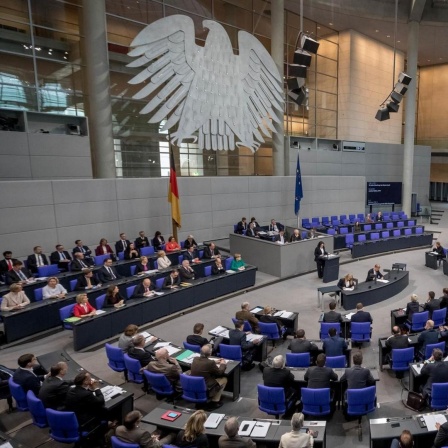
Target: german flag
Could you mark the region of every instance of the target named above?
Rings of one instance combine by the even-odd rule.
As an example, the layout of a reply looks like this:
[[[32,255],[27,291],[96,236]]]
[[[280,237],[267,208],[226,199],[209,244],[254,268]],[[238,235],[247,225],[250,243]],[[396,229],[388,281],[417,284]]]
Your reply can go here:
[[[172,149],[170,151],[170,176],[168,194],[168,200],[171,204],[171,214],[172,220],[176,223],[177,227],[181,227],[181,222],[180,201],[177,182],[177,178],[174,160],[174,157]]]

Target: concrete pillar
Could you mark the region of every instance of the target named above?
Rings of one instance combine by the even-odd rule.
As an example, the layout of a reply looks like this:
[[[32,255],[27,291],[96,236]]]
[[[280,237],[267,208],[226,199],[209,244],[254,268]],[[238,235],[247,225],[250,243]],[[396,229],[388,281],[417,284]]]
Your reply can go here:
[[[408,40],[407,59],[407,67],[406,72],[412,79],[406,94],[404,141],[403,174],[403,202],[402,206],[405,213],[411,217],[411,207],[412,187],[413,173],[414,151],[415,127],[416,101],[417,71],[418,44],[419,40],[419,23],[412,20],[409,24]]]
[[[283,79],[284,67],[283,69],[284,59],[284,37],[285,33],[284,16],[284,0],[271,0],[271,28],[272,32],[271,39],[271,55]],[[281,124],[273,123],[275,130],[272,136],[273,154],[273,159],[274,167],[273,174],[276,176],[285,176],[285,158],[284,135],[284,113],[276,110],[275,112],[280,121]]]
[[[93,173],[93,178],[116,178],[115,168],[112,123],[112,116],[107,39],[105,7],[105,0],[83,0],[81,27],[83,37],[82,44],[84,71],[84,81],[86,96],[86,109],[89,122],[89,128]]]

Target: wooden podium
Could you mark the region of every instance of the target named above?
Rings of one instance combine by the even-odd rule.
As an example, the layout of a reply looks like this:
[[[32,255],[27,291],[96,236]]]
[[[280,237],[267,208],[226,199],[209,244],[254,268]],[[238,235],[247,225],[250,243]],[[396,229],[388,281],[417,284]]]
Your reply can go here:
[[[339,280],[339,255],[329,255],[322,257],[325,261],[324,268],[323,283],[328,283],[334,281]]]

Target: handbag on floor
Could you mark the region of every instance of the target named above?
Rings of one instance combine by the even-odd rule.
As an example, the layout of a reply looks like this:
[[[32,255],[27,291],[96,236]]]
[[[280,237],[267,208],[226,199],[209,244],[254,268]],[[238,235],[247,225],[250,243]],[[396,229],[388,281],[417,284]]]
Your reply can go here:
[[[406,402],[404,400],[403,403],[407,408],[412,410],[418,412],[422,411],[426,406],[426,401],[422,394],[417,393],[409,390],[408,395]]]

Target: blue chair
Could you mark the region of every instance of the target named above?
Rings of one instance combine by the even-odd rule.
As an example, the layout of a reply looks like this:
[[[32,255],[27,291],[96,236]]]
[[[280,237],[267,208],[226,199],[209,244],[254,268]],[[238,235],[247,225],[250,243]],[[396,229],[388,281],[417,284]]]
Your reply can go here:
[[[303,218],[302,221],[302,227],[307,229],[311,229],[312,226],[311,225],[309,218]]]
[[[376,407],[376,387],[374,386],[360,389],[347,389],[347,414],[351,416],[358,416],[358,435],[359,441],[362,441],[362,429],[361,422],[363,416],[374,411]]]
[[[336,231],[334,230],[336,229],[331,228],[327,229],[327,234],[330,235],[335,235]]]
[[[444,355],[445,351],[445,343],[443,340],[442,342],[433,344],[430,344],[426,345],[425,350],[425,360],[429,359],[432,355],[433,350],[436,349],[440,349]]]
[[[367,224],[364,226],[364,230],[367,231],[371,231],[372,229],[372,228],[371,224]]]
[[[340,224],[339,220],[337,219],[333,220],[332,221],[332,226],[337,228]]]
[[[62,443],[75,443],[81,441],[81,436],[88,435],[85,433],[80,434],[78,421],[74,412],[66,412],[58,411],[48,408],[46,410],[47,420],[50,427],[50,437],[56,441]]]
[[[345,243],[346,247],[351,249],[353,247],[354,241],[354,234],[350,233],[345,235]]]
[[[198,258],[201,259],[203,258],[204,250],[199,250],[198,254]]]
[[[243,331],[248,332],[252,332],[253,330],[249,322],[245,320],[244,323]],[[232,318],[233,325],[234,324],[236,323],[238,319],[234,318]]]
[[[391,218],[393,221],[397,221],[399,219],[399,215],[395,213],[394,212],[391,216]]]
[[[124,252],[120,252],[117,254],[118,260],[122,261],[123,259],[124,261]]]
[[[181,249],[184,249],[185,243],[185,241],[181,241],[180,243]]]
[[[391,365],[391,369],[396,372],[397,378],[402,376],[402,372],[409,370],[409,366],[414,360],[415,355],[414,354],[414,347],[403,349],[393,349],[392,352]]]
[[[204,377],[199,377],[182,374],[180,374],[180,380],[183,392],[182,397],[185,401],[196,403],[206,403],[208,400],[207,392],[207,388]]]
[[[323,216],[322,219],[322,225],[324,226],[328,226],[330,225],[330,221],[328,216]]]
[[[434,322],[434,327],[438,327],[442,325],[445,325],[447,310],[447,308],[443,308],[438,310],[434,310],[431,318]]]
[[[313,217],[311,221],[312,227],[317,227],[321,224],[320,223],[319,217]]]
[[[143,373],[147,380],[151,388],[158,396],[167,397],[172,397],[173,399],[176,392],[173,386],[164,374],[160,373],[154,373],[144,369]]]
[[[415,313],[412,315],[411,322],[407,321],[405,325],[409,327],[411,332],[423,331],[425,327],[427,321],[429,317],[429,313],[428,311],[424,311],[424,312]]]
[[[135,265],[134,265],[130,267],[130,272],[131,276],[134,276],[136,271],[137,266]]]
[[[347,215],[345,214],[343,214],[339,216],[339,219],[341,223],[346,219],[347,219]]]
[[[106,294],[103,294],[95,298],[96,308],[97,310],[101,310],[103,308],[106,297]]]
[[[353,342],[361,343],[370,341],[370,332],[371,334],[370,322],[352,322],[350,326],[351,336],[352,343]]]
[[[394,229],[393,231],[393,235],[394,237],[398,237],[402,234],[401,233],[399,229]]]
[[[126,288],[126,296],[129,300],[131,298],[134,293],[135,289],[137,285],[133,285]]]
[[[358,237],[358,242],[361,243],[365,242],[366,240],[366,235],[364,234],[359,234]]]
[[[144,247],[140,249],[140,252],[141,256],[149,256],[154,255],[155,251],[153,246],[148,246],[150,247]]]
[[[194,351],[192,352],[200,353],[201,346],[194,344],[190,344],[184,340],[183,345],[186,350]]]
[[[48,277],[53,276],[59,274],[59,269],[57,264],[51,264],[53,265],[44,266],[40,266],[37,268],[38,272],[38,277]]]
[[[338,216],[336,215],[331,215],[330,219],[332,223],[334,221],[339,221],[338,218]]]
[[[29,410],[32,416],[33,424],[41,428],[44,428],[48,426],[47,418],[46,415],[45,408],[41,400],[37,398],[32,390],[28,390],[26,397]]]
[[[349,219],[351,223],[354,223],[356,220],[356,215],[354,214],[349,214],[348,220]]]
[[[64,329],[72,330],[73,327],[71,323],[67,322],[64,320],[70,317],[73,317],[73,310],[75,306],[75,304],[71,304],[63,307],[59,309],[60,320],[61,320]]]
[[[17,409],[20,411],[28,411],[28,408],[27,397],[24,390],[23,389],[20,385],[14,382],[12,377],[11,376],[8,380],[9,388],[12,396],[15,400],[17,405]]]
[[[432,383],[431,395],[430,406],[432,410],[442,409],[446,409],[448,406],[448,383]]]
[[[308,233],[307,231],[303,231],[302,230],[301,235],[302,240],[307,239],[308,237]]]
[[[377,232],[372,232],[370,235],[370,239],[373,240],[378,240],[379,238],[379,233]]]
[[[127,371],[126,366],[124,360],[124,354],[121,348],[117,347],[111,345],[106,343],[105,345],[106,353],[108,360],[108,365],[113,371],[118,372],[124,372],[125,378],[127,381]]]
[[[234,257],[232,256],[225,259],[225,268],[226,270],[230,270],[231,269],[231,265],[234,259]]]
[[[184,258],[184,256],[182,255],[178,255],[178,263],[179,265],[183,263],[182,262]]]
[[[240,345],[232,345],[220,344],[219,346],[220,356],[225,359],[228,359],[240,362],[242,362],[242,350]]]
[[[258,391],[258,399],[259,409],[269,415],[274,415],[277,420],[281,414],[285,414],[288,409],[293,405],[295,400],[291,400],[290,402],[286,402],[284,388],[282,387],[270,387],[259,384],[257,385]]]
[[[234,224],[233,228],[234,226],[234,233],[238,233],[237,232],[238,225],[236,224]]]
[[[311,363],[311,358],[310,353],[286,353],[286,366],[291,367],[309,367]]]
[[[340,227],[339,232],[341,234],[348,234],[348,227]]]
[[[410,236],[412,233],[412,229],[408,228],[404,229],[404,235],[406,236]]]
[[[138,444],[127,443],[122,441],[118,438],[116,436],[112,436],[111,438],[111,442],[112,448],[138,448],[141,446]]]
[[[404,222],[402,221],[398,221],[397,223],[397,227],[399,228],[404,227]]]
[[[325,366],[331,368],[345,368],[346,366],[346,357],[343,355],[339,356],[327,357],[326,358]]]
[[[329,415],[331,412],[331,407],[330,388],[312,389],[303,387],[301,389],[303,407],[302,412],[304,415],[319,416]]]
[[[163,286],[164,281],[164,277],[156,279],[156,289],[161,290]]]
[[[259,322],[258,325],[259,330],[262,335],[273,342],[273,343],[275,347],[275,341],[279,339],[282,337],[279,331],[278,327],[276,323],[265,323]]]
[[[123,354],[124,361],[128,374],[128,380],[135,383],[139,384],[143,383],[143,377],[141,373],[140,374],[141,365],[139,361],[130,357],[126,354]]]
[[[386,225],[386,229],[393,229],[393,223],[391,222],[387,222]]]
[[[205,266],[204,269],[204,273],[205,277],[207,277],[211,276],[211,272],[212,266]]]
[[[73,292],[75,290],[77,282],[77,279],[72,279],[74,280],[70,280],[69,283],[70,287],[70,291]]]
[[[408,226],[411,227],[415,226],[416,224],[417,223],[413,220],[409,220],[411,221],[408,221]]]
[[[361,221],[361,220],[364,221],[364,214],[362,213],[358,213],[357,216],[358,221],[362,222]]]
[[[423,228],[421,227],[417,227],[415,230],[415,234],[423,234]]]
[[[388,231],[382,231],[381,234],[381,238],[389,238],[390,236],[390,232]]]
[[[375,226],[375,230],[381,230],[383,227],[381,223],[376,223]]]
[[[338,334],[340,333],[341,329],[340,323],[327,323],[321,322],[320,333],[320,339],[323,340],[329,337],[328,334],[329,329],[331,328],[335,328]]]
[[[342,222],[343,225],[350,225],[351,223],[350,219],[344,219]]]
[[[35,301],[41,301],[43,298],[43,288],[36,288],[34,291],[34,295]]]
[[[94,259],[95,265],[100,266],[102,266],[103,265],[105,260],[111,258],[111,254],[103,254],[105,255],[95,256]]]
[[[157,260],[153,260],[153,265],[154,269],[158,270],[158,264]]]

